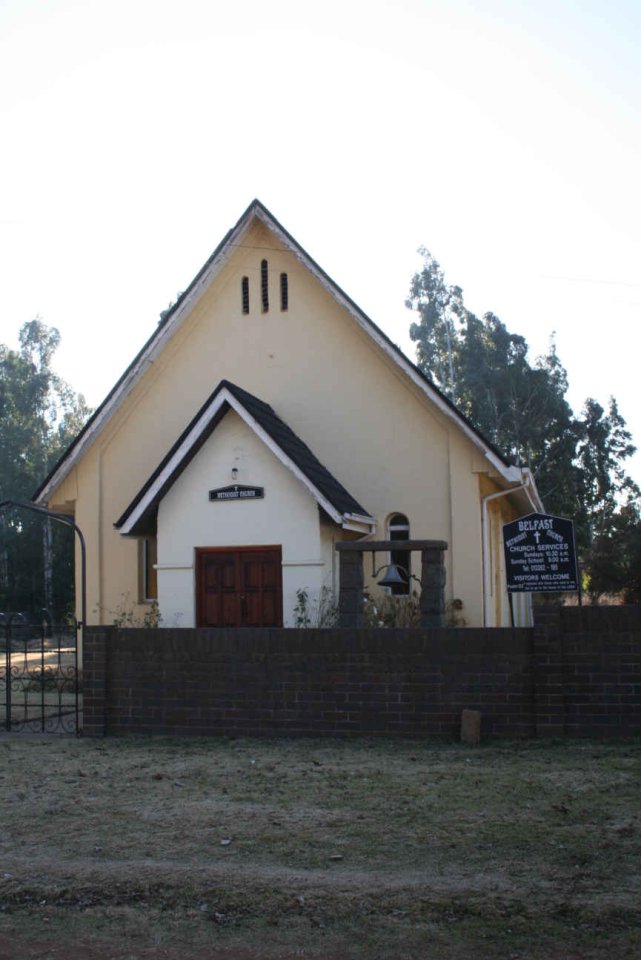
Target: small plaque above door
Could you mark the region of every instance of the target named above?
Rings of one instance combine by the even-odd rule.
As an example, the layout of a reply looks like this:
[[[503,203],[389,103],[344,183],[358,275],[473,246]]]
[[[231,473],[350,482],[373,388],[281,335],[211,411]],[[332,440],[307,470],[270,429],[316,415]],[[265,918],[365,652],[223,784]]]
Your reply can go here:
[[[249,486],[236,484],[209,491],[209,501],[215,502],[247,500],[264,498],[264,487]]]

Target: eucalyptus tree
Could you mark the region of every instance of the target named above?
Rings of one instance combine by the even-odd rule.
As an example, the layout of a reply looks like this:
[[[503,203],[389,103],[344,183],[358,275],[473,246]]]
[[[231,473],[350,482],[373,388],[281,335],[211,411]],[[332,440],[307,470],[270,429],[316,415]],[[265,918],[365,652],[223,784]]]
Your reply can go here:
[[[16,351],[0,343],[0,500],[28,500],[41,481],[82,426],[90,412],[83,397],[77,394],[53,369],[52,361],[60,340],[59,332],[37,318],[24,324],[19,331],[19,346]],[[0,611],[23,609],[35,614],[41,607],[54,606],[57,615],[70,606],[73,588],[73,556],[72,539],[67,531],[51,528],[47,522],[27,512],[13,509],[0,516]]]
[[[406,305],[418,317],[410,324],[410,337],[417,345],[417,364],[507,459],[530,467],[548,512],[576,519],[579,547],[585,557],[596,537],[604,534],[626,496],[633,503],[640,493],[625,471],[625,462],[636,449],[613,398],[606,412],[595,400],[588,399],[580,416],[575,415],[567,400],[568,376],[557,354],[553,335],[547,353],[531,361],[525,337],[513,332],[491,311],[479,318],[465,306],[462,288],[447,284],[442,269],[431,253],[423,248],[424,266],[412,279]]]

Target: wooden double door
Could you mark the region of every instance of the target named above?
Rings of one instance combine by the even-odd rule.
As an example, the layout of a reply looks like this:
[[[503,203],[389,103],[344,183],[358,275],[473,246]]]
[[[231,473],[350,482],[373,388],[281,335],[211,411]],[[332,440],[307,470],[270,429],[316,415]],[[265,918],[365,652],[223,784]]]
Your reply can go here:
[[[196,602],[197,626],[206,627],[282,627],[282,562],[280,546],[261,547],[223,548],[197,548],[196,553]]]

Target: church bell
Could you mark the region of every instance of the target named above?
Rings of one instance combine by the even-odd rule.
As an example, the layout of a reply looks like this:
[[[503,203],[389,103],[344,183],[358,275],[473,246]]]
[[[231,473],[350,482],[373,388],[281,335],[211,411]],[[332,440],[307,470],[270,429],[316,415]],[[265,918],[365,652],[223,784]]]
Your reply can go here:
[[[387,566],[385,575],[378,581],[378,585],[384,587],[407,586],[407,578],[402,575],[402,569],[397,565],[392,563]]]

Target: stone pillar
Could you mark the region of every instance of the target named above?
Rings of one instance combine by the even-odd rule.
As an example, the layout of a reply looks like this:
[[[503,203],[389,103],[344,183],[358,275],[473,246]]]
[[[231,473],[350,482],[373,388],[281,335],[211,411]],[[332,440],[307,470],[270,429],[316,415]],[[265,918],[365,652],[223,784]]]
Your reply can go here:
[[[364,584],[363,569],[363,553],[359,551],[344,551],[339,554],[339,627],[344,628],[357,628],[363,626],[363,610],[364,606],[363,595]]]
[[[420,622],[422,628],[439,628],[445,626],[445,593],[446,573],[444,559],[446,544],[436,544],[421,550],[421,579],[422,585],[420,597]]]

